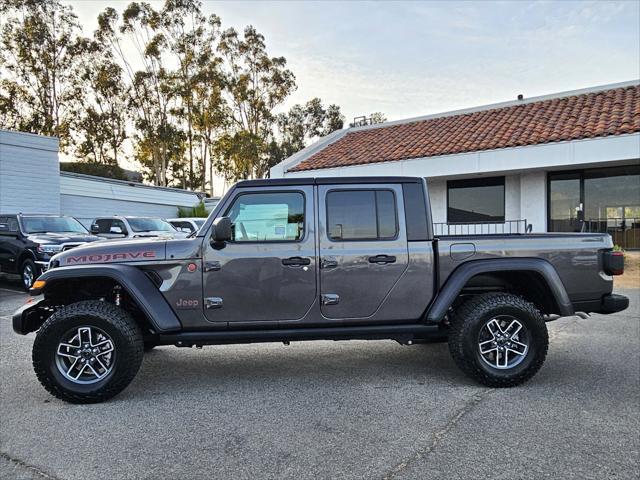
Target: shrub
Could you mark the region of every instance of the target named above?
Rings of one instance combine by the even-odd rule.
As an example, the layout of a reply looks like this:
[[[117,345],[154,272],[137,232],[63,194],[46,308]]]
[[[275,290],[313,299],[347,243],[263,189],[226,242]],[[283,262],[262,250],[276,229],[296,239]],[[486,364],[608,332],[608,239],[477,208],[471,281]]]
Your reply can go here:
[[[202,201],[192,207],[178,207],[178,218],[199,217],[206,218],[209,213],[205,207],[205,203]]]

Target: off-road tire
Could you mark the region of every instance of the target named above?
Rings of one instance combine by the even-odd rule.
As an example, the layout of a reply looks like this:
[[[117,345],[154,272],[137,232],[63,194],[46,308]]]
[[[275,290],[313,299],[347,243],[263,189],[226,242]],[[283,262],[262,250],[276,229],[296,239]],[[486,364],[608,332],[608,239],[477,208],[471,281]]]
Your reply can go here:
[[[32,352],[33,365],[37,378],[47,391],[56,397],[68,402],[81,404],[102,402],[116,395],[128,386],[140,368],[143,357],[143,338],[139,327],[129,314],[119,307],[109,303],[91,300],[78,302],[61,308],[48,318],[39,330],[35,339]],[[107,333],[113,342],[116,354],[114,367],[107,376],[96,383],[84,385],[74,383],[61,374],[56,364],[56,351],[63,335],[71,329],[79,326],[88,326],[100,329]]]
[[[535,375],[542,366],[546,357],[549,342],[547,329],[541,313],[533,304],[516,295],[504,293],[488,293],[472,297],[454,310],[450,318],[449,348],[454,361],[463,372],[480,383],[492,387],[511,387],[524,383]],[[515,317],[527,330],[530,337],[530,345],[525,357],[519,364],[507,369],[499,370],[488,365],[483,361],[478,348],[478,335],[484,325],[498,315],[509,315]]]

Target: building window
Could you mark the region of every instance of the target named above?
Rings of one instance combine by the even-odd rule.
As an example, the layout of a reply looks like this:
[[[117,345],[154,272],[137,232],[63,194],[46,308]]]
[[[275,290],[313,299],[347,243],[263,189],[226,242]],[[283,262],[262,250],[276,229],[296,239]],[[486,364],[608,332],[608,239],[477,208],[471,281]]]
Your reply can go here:
[[[592,169],[568,172],[552,172],[548,173],[549,211],[548,230],[554,232],[596,232],[609,233],[615,243],[625,248],[640,248],[640,166],[629,166]]]
[[[453,180],[447,182],[447,223],[470,223],[505,222],[505,182],[504,177],[492,177],[466,180]]]
[[[342,191],[331,191],[326,195],[327,215],[327,228],[329,238],[334,241],[365,240],[384,240],[395,239],[398,233],[397,210],[394,192],[388,190],[347,190]]]
[[[232,241],[239,242],[292,242],[301,240],[304,236],[304,197],[302,193],[296,192],[289,192],[283,193],[276,192],[272,193],[254,193],[240,194],[235,200],[226,215],[232,220]]]

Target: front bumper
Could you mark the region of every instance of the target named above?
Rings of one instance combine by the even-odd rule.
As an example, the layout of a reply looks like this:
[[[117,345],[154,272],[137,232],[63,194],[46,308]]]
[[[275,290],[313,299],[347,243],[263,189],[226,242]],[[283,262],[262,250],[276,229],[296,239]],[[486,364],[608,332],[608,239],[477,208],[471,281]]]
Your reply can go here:
[[[49,267],[49,261],[44,261],[36,260],[35,262],[39,267],[40,268],[42,273],[44,273]]]
[[[623,295],[617,294],[608,294],[603,297],[601,305],[601,308],[598,313],[608,314],[622,311],[628,308],[629,304],[629,298]]]
[[[12,324],[14,332],[21,335],[25,335],[38,329],[43,323],[47,316],[41,307],[44,306],[39,304],[44,301],[44,298],[28,302],[13,313]]]

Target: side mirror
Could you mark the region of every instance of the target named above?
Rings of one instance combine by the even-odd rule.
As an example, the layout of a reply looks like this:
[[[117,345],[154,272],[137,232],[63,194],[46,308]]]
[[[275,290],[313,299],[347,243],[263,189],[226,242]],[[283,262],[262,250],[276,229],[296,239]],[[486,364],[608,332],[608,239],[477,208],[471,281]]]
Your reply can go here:
[[[220,217],[215,219],[213,223],[213,227],[212,240],[218,243],[223,242],[230,241],[232,238],[232,225],[231,221],[229,217]]]
[[[90,228],[91,233],[94,234],[98,234],[100,229],[99,225],[97,224],[92,224]]]

